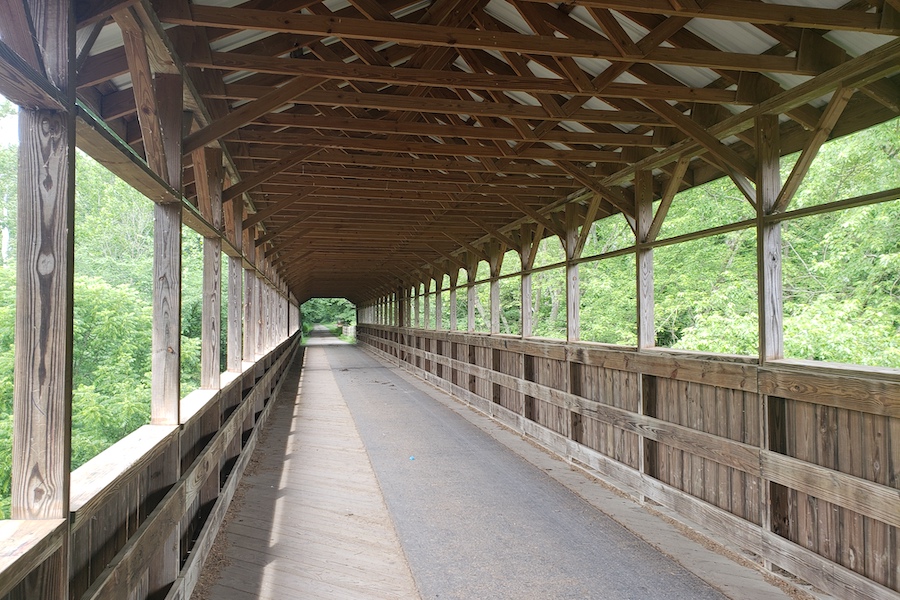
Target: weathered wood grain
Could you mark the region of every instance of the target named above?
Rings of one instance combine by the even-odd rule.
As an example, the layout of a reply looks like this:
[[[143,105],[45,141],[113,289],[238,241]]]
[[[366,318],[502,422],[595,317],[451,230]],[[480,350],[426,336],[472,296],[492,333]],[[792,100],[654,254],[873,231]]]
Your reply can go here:
[[[39,520],[0,520],[0,594],[3,598],[31,573],[62,547],[68,530],[64,519],[41,519]]]
[[[180,380],[181,290],[181,207],[176,204],[156,204],[154,208],[154,271],[151,398],[151,419],[153,424],[179,424]]]
[[[851,371],[845,376],[800,371],[796,369],[779,369],[777,365],[769,365],[759,371],[760,388],[764,393],[868,413],[896,418],[900,417],[900,382],[880,377],[877,372],[867,376]]]
[[[74,131],[71,118],[58,112],[22,110],[19,115],[18,239],[28,242],[19,244],[16,277],[16,304],[29,310],[16,310],[16,347],[14,373],[13,412],[16,416],[13,434],[11,514],[14,519],[64,518],[68,514],[71,412],[71,387],[72,295],[74,203]]]

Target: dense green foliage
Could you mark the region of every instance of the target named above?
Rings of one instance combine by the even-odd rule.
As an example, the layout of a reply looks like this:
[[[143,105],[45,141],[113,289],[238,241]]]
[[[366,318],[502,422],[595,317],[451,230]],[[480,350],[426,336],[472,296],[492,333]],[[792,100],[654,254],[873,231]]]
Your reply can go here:
[[[342,324],[354,325],[356,321],[356,306],[344,298],[313,298],[301,304],[301,312],[305,332],[314,325],[319,324],[329,325]]]
[[[150,354],[152,311],[153,204],[88,157],[79,153],[76,159],[75,271],[73,321],[73,391],[72,466],[73,470],[150,419]],[[11,240],[0,255],[0,517],[7,515],[10,484],[15,301],[15,267],[16,147],[0,148],[0,232]],[[202,245],[200,236],[185,227],[183,240],[182,395],[198,387],[202,266]]]
[[[786,221],[782,224],[785,350],[786,357],[900,368],[900,214],[900,200]],[[757,355],[756,237],[752,226],[728,233],[654,249],[654,301],[657,345],[666,347],[720,353]],[[791,205],[792,210],[900,187],[900,119],[826,144]],[[586,340],[625,345],[636,344],[635,254],[625,253],[582,263],[579,268],[581,299],[581,338]],[[754,210],[727,177],[678,194],[661,229],[660,240],[754,219]],[[565,269],[557,266],[533,274],[534,336],[566,337]],[[634,247],[634,235],[623,218],[614,216],[593,223],[583,256],[598,256]],[[501,284],[501,333],[521,332],[518,277]],[[557,265],[565,259],[558,237],[549,237],[541,241],[534,267]],[[488,331],[489,285],[476,284],[476,331]],[[519,267],[517,256],[504,257],[503,273],[513,272]],[[783,179],[797,160],[796,154],[783,159]],[[480,263],[476,281],[488,279],[486,262]],[[458,313],[465,317],[465,292],[458,294]]]

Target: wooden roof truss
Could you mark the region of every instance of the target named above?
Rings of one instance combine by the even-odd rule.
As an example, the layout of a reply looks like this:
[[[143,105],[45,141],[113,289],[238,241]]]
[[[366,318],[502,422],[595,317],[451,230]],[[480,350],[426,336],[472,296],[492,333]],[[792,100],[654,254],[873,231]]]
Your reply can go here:
[[[192,3],[186,0],[87,0],[76,3],[78,144],[157,202],[182,202],[186,221],[201,232],[226,237],[226,252],[248,256],[248,242],[259,271],[287,286],[297,298],[341,296],[360,302],[396,288],[398,281],[466,265],[468,257],[485,256],[491,243],[521,250],[521,225],[535,223],[542,235],[565,234],[565,221],[575,215],[587,222],[620,213],[635,227],[634,176],[650,170],[655,198],[661,200],[647,237],[654,240],[676,192],[726,174],[753,204],[756,157],[753,120],[764,113],[781,115],[781,153],[803,150],[774,207],[783,212],[823,141],[900,115],[900,0],[869,0],[773,3],[754,0],[580,0],[563,4],[532,0],[260,0]],[[3,92],[24,105],[55,107],[65,102],[43,77],[29,18],[18,1],[9,0],[9,16],[0,25]],[[242,215],[243,241],[206,219],[196,205],[196,166],[207,146],[221,147],[225,170],[227,214]]]

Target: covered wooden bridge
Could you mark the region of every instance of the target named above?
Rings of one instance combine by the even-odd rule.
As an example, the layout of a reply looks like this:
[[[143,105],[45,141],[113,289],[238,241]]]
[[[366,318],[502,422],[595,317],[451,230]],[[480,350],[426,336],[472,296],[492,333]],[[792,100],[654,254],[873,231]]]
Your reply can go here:
[[[358,343],[389,363],[402,367],[639,499],[656,504],[754,556],[766,568],[779,568],[840,598],[900,598],[900,373],[896,370],[784,359],[781,229],[789,219],[898,199],[898,187],[792,210],[792,201],[823,142],[896,118],[900,112],[900,5],[897,0],[578,0],[562,3],[524,0],[1,0],[0,7],[0,91],[21,107],[12,521],[0,522],[0,595],[15,598],[189,598],[287,368],[301,360],[299,304],[311,297],[346,297],[358,306]],[[70,474],[74,176],[76,145],[155,202],[152,422]],[[654,249],[742,229],[753,231],[757,245],[758,355],[694,354],[657,347],[654,313]],[[581,341],[579,267],[622,256],[632,263],[636,334],[632,347]],[[181,224],[205,236],[202,390],[180,397]],[[659,235],[676,193],[726,176],[753,212],[753,218],[666,238]],[[565,340],[537,339],[532,318],[532,277],[550,267],[565,271]],[[584,252],[592,224],[615,221],[624,225],[631,242],[589,257]],[[501,286],[518,284],[519,333],[501,334]],[[535,265],[539,245],[557,237],[564,253],[557,265]],[[227,329],[227,371],[219,373],[221,329]],[[479,285],[491,290],[484,316],[477,312]],[[797,151],[800,159],[782,175],[779,158]],[[227,289],[220,289],[222,252],[228,256]],[[219,317],[222,298],[228,298],[227,323]]]

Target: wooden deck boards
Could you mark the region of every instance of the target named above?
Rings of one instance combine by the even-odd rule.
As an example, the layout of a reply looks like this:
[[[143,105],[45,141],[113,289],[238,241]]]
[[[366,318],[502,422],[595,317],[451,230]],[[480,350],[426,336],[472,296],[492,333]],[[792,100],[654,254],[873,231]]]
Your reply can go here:
[[[366,599],[419,597],[368,457],[349,412],[337,386],[324,351],[308,350],[299,391],[285,389],[274,410],[270,423],[256,451],[256,459],[242,483],[243,492],[230,511],[227,525],[216,542],[218,552],[227,560],[197,591],[195,597],[228,600],[251,598]]]

